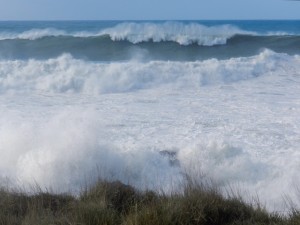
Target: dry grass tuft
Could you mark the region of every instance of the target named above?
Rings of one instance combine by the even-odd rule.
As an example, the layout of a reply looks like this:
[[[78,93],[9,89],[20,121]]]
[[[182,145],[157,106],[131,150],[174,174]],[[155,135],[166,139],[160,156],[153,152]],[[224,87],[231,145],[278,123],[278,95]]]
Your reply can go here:
[[[263,207],[246,204],[239,196],[234,196],[225,198],[220,193],[217,188],[192,182],[187,183],[182,193],[175,193],[170,195],[164,194],[159,194],[152,191],[147,191],[141,192],[130,186],[117,181],[113,182],[99,181],[96,185],[85,189],[77,199],[71,195],[63,194],[59,195],[40,191],[33,195],[1,189],[0,192],[0,225],[115,225],[215,225],[230,224],[235,225],[262,224],[295,225],[300,224],[300,213],[295,209],[292,210],[289,216],[268,213]]]

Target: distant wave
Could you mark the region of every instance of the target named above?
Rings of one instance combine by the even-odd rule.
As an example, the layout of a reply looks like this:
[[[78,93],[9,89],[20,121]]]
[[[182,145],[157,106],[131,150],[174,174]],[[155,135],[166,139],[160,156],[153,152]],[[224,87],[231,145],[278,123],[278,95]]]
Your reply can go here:
[[[32,41],[54,37],[59,38],[58,42],[64,41],[68,41],[72,42],[72,38],[76,39],[81,38],[81,41],[96,40],[103,40],[107,42],[108,39],[114,42],[126,41],[132,44],[173,42],[183,46],[195,45],[204,46],[214,46],[225,45],[229,42],[232,43],[252,40],[259,41],[263,39],[267,41],[281,38],[290,39],[295,37],[299,39],[300,36],[296,34],[290,34],[285,32],[275,31],[277,32],[260,33],[243,30],[235,26],[231,25],[206,26],[196,23],[171,22],[157,23],[135,23],[122,23],[110,28],[103,29],[95,32],[86,31],[70,32],[53,28],[39,29],[33,29],[19,33],[12,33],[4,32],[0,33],[0,41],[15,40],[28,40]],[[267,45],[266,48],[270,48]]]
[[[135,44],[149,41],[156,42],[171,41],[176,42],[181,45],[185,45],[196,44],[204,46],[211,46],[215,45],[226,44],[227,40],[237,34],[250,34],[250,32],[243,31],[236,27],[230,25],[226,25],[209,27],[203,25],[197,24],[186,24],[180,23],[171,22],[167,23],[159,24],[147,23],[143,24],[133,23],[127,23],[118,25],[115,27],[104,30],[101,34],[108,34],[113,41],[126,40]]]
[[[15,33],[3,32],[0,33],[0,40],[11,40],[15,39],[32,40],[36,40],[45,37],[50,37],[67,36],[71,36],[73,35],[69,34],[66,32],[65,31],[52,28],[48,28],[44,29],[33,29],[19,33]]]
[[[188,61],[192,61],[203,60],[212,58],[223,59],[228,59],[234,57],[244,57],[257,55],[263,49],[268,49],[280,53],[286,53],[291,55],[300,54],[300,36],[292,35],[257,36],[250,34],[236,34],[226,40],[226,44],[209,46],[200,46],[196,43],[183,46],[173,41],[154,42],[154,40],[150,40],[134,44],[127,40],[113,41],[109,35],[105,34],[98,36],[74,36],[60,35],[64,31],[56,31],[57,36],[43,36],[38,31],[31,35],[22,33],[23,37],[40,37],[36,39],[10,39],[0,40],[0,59],[48,59],[58,57],[63,54],[67,53],[71,54],[74,58],[95,61],[121,61],[134,59],[155,60]],[[51,30],[44,30],[43,35]]]
[[[226,44],[227,40],[238,34],[254,34],[253,32],[245,31],[231,25],[223,25],[210,27],[195,23],[186,24],[178,22],[166,22],[161,24],[153,23],[123,23],[111,28],[107,28],[94,33],[85,31],[69,33],[63,30],[49,28],[45,29],[34,29],[22,32],[23,33],[0,33],[0,40],[17,39],[21,39],[34,40],[46,37],[68,36],[85,38],[90,37],[109,36],[114,41],[128,41],[134,44],[145,42],[160,42],[171,41],[183,45],[197,44],[201,46],[210,46]]]
[[[18,33],[0,33],[0,59],[48,59],[58,57],[63,54],[68,53],[76,58],[97,61],[120,61],[129,60],[133,58],[142,58],[148,60],[192,61],[210,59],[210,58],[227,59],[234,57],[242,57],[253,56],[257,54],[263,49],[269,49],[279,53],[300,54],[300,35],[292,34],[281,32],[261,34],[243,30],[231,25],[207,26],[195,23],[166,22],[164,23],[122,23],[110,28],[103,29],[97,32],[89,32],[85,31],[75,32],[69,32],[52,28],[42,29],[34,29]]]

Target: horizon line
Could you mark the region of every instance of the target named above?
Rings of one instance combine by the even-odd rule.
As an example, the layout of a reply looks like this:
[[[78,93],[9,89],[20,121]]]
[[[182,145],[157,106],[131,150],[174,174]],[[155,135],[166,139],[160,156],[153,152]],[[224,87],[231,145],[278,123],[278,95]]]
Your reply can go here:
[[[257,19],[0,19],[0,22],[39,22],[54,21],[52,22],[58,21],[56,22],[63,21],[111,21],[117,21],[115,22],[122,21],[170,21],[300,21],[300,18],[296,19],[291,18],[283,19],[265,19],[259,19],[255,18]]]

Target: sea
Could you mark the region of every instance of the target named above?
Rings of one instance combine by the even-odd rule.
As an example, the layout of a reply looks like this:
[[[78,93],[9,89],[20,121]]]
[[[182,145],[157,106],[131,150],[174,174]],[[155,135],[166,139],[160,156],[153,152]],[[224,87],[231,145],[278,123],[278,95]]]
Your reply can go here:
[[[76,193],[99,179],[118,180],[142,190],[149,189],[167,193],[179,191],[187,178],[201,183],[210,181],[219,187],[225,194],[231,191],[238,193],[247,201],[257,200],[270,211],[284,212],[290,199],[297,205],[300,199],[300,21],[284,20],[220,21],[0,21],[0,184],[13,188],[38,187],[42,190],[52,190],[59,193]]]

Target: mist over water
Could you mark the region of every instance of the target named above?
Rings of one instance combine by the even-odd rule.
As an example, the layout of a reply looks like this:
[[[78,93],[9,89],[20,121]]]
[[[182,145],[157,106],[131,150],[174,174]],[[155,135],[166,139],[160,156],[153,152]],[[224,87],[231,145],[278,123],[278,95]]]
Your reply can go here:
[[[195,179],[212,179],[223,188],[236,187],[247,196],[258,196],[269,210],[284,210],[284,200],[282,196],[287,194],[295,200],[299,184],[300,112],[300,73],[299,38],[296,30],[293,35],[263,35],[259,30],[247,29],[246,24],[240,27],[235,24],[204,25],[195,23],[136,23],[107,24],[99,29],[90,21],[90,30],[57,22],[48,27],[24,24],[24,30],[0,29],[0,105],[0,180],[4,183],[8,178],[11,186],[39,184],[43,188],[50,188],[59,192],[69,191],[76,193],[85,185],[93,182],[99,177],[113,180],[117,179],[140,188],[169,191],[179,188],[186,172]],[[198,40],[204,40],[201,32],[214,36],[210,41],[222,36],[225,41],[206,45]],[[292,32],[283,26],[281,32]],[[271,25],[267,33],[274,32]],[[280,50],[276,52],[271,46]]]

